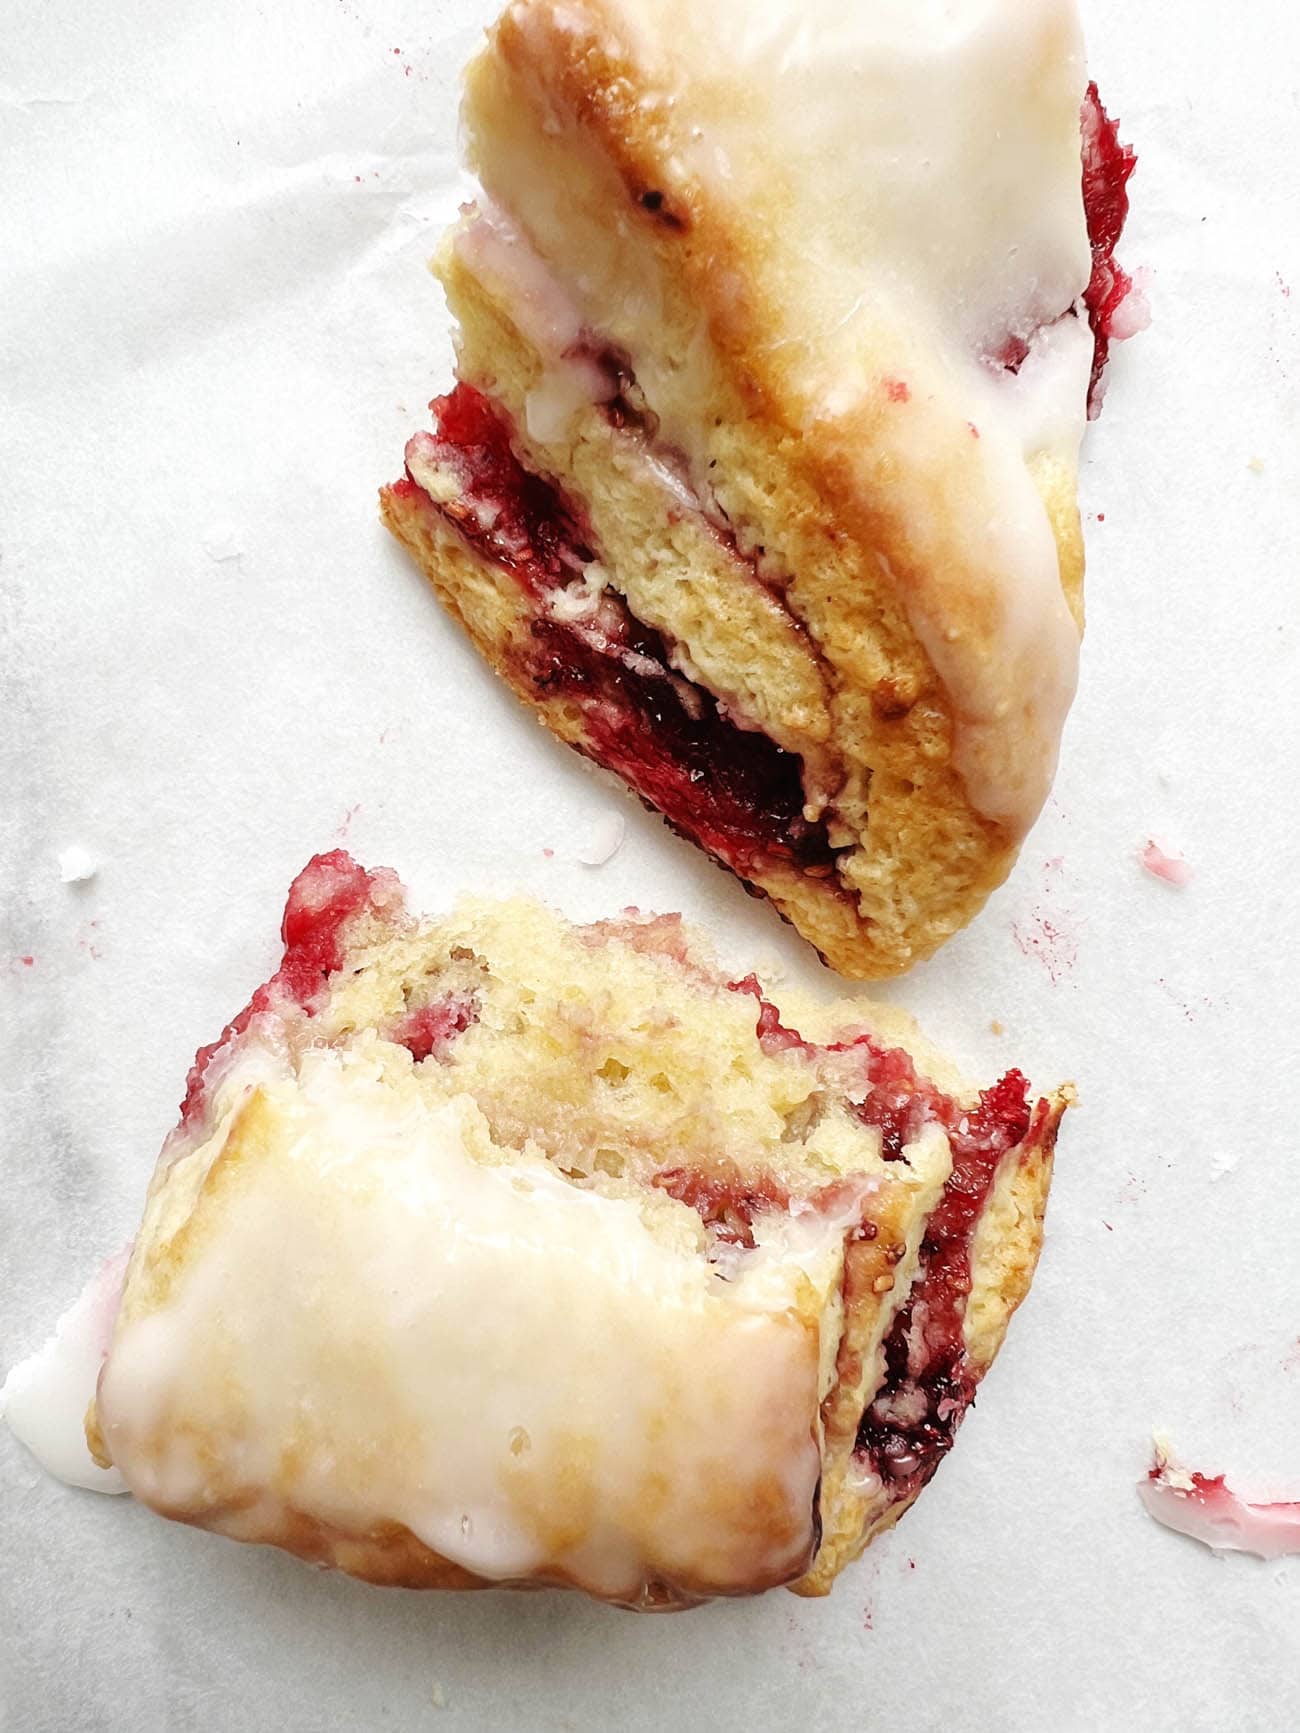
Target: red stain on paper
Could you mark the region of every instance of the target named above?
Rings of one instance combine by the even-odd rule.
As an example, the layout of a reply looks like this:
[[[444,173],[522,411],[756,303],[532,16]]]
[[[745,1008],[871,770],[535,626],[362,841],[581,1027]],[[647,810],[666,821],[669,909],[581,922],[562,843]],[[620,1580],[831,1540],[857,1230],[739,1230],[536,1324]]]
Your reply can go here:
[[[1170,986],[1164,977],[1159,977],[1157,983],[1168,999],[1180,1010],[1187,1021],[1195,1022],[1199,1009],[1212,1008],[1213,1000],[1207,995],[1201,995],[1196,1003],[1184,998]]]
[[[1117,1201],[1124,1203],[1135,1203],[1147,1193],[1148,1188],[1146,1182],[1134,1173],[1130,1171],[1128,1179],[1118,1195]]]
[[[1024,955],[1034,957],[1044,968],[1054,985],[1073,968],[1078,956],[1078,940],[1065,915],[1055,916],[1040,908],[1034,911],[1030,917],[1013,922],[1012,930],[1016,943]]]

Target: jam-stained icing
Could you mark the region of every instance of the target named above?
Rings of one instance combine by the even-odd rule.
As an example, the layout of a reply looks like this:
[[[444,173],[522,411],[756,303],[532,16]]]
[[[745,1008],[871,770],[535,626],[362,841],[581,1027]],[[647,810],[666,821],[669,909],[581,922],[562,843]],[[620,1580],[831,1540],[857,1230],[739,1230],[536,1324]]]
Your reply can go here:
[[[1209,1476],[1198,1471],[1188,1471],[1173,1459],[1168,1439],[1156,1437],[1153,1464],[1137,1489],[1144,1506],[1155,1521],[1216,1551],[1248,1552],[1266,1560],[1300,1554],[1300,1501],[1253,1502],[1240,1497],[1228,1484],[1225,1475]]]

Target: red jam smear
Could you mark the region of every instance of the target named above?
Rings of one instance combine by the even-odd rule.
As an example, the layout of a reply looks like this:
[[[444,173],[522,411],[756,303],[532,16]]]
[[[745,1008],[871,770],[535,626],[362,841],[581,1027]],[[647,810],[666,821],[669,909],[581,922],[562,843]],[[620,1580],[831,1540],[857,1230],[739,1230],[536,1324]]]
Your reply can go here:
[[[823,823],[805,820],[801,761],[762,733],[737,727],[712,695],[674,671],[665,638],[636,619],[621,598],[606,592],[594,621],[568,622],[537,614],[518,671],[537,697],[561,697],[581,709],[585,731],[580,750],[623,777],[644,802],[744,879],[784,864],[813,877],[834,879],[836,854]],[[426,498],[479,554],[511,572],[526,592],[540,601],[569,583],[595,558],[589,527],[556,485],[525,470],[511,450],[509,422],[485,396],[464,383],[432,404],[436,433],[415,436],[407,456],[434,463],[454,476],[461,495],[446,504]],[[421,491],[408,470],[408,487]]]
[[[949,1114],[957,1117],[948,1127],[954,1168],[927,1223],[921,1249],[922,1270],[884,1342],[885,1375],[882,1384],[859,1427],[857,1449],[897,1497],[911,1497],[932,1477],[973,1400],[981,1374],[966,1357],[963,1336],[966,1306],[971,1287],[970,1246],[1002,1158],[1017,1147],[1042,1141],[1051,1121],[1051,1107],[1041,1100],[1031,1113],[1027,1103],[1025,1078],[1014,1070],[981,1095],[978,1107],[968,1114],[946,1101]]]
[[[742,1177],[731,1163],[710,1171],[685,1167],[657,1172],[652,1179],[652,1185],[697,1212],[716,1238],[750,1249],[754,1248],[753,1223],[756,1215],[767,1212],[788,1210],[791,1199],[789,1189],[769,1173]]]
[[[1136,152],[1119,141],[1119,123],[1110,119],[1102,105],[1096,83],[1089,83],[1083,108],[1083,199],[1093,263],[1085,300],[1094,337],[1094,353],[1088,400],[1090,418],[1095,418],[1101,407],[1102,377],[1108,358],[1113,325],[1119,308],[1132,289],[1132,280],[1114,258],[1130,208],[1127,185],[1137,166]]]
[[[407,449],[452,472],[460,490],[459,497],[438,506],[476,551],[515,572],[526,589],[537,596],[567,583],[595,557],[582,517],[551,482],[525,469],[512,452],[510,422],[483,393],[461,382],[450,393],[431,402],[435,433],[416,434]],[[407,469],[410,486],[423,494]]]
[[[188,1074],[186,1094],[181,1106],[181,1123],[192,1120],[202,1101],[205,1072],[214,1056],[232,1039],[245,1031],[254,1016],[268,1008],[274,1001],[287,999],[313,1014],[313,1002],[328,976],[343,965],[343,927],[372,901],[375,890],[397,884],[394,876],[385,870],[366,872],[344,849],[314,856],[291,883],[281,927],[284,955],[277,973],[256,990],[249,1002],[224,1029],[216,1041],[200,1049]]]
[[[477,1001],[470,994],[453,994],[408,1013],[388,1033],[388,1038],[409,1051],[414,1061],[419,1063],[433,1055],[442,1059],[455,1037],[478,1021],[479,1009]]]
[[[784,1023],[753,975],[729,984],[731,990],[752,995],[759,1004],[757,1035],[768,1052],[862,1053],[870,1093],[854,1110],[863,1123],[880,1129],[883,1159],[896,1162],[930,1122],[943,1126],[952,1152],[952,1171],[927,1222],[920,1252],[920,1271],[884,1342],[884,1379],[858,1430],[857,1451],[897,1498],[911,1496],[934,1474],[974,1397],[981,1373],[966,1358],[963,1321],[971,1284],[971,1244],[1002,1159],[1016,1148],[1042,1146],[1054,1133],[1054,1118],[1047,1100],[1029,1107],[1027,1078],[1014,1069],[983,1094],[971,1111],[919,1075],[906,1051],[882,1046],[869,1034],[826,1045],[812,1044]]]

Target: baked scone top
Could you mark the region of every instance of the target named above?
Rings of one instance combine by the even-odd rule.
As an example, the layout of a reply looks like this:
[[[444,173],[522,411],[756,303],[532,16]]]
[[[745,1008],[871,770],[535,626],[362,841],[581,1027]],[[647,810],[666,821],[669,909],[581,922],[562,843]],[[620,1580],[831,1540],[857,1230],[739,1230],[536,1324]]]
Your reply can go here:
[[[958,1086],[897,1012],[804,1004],[796,1032],[750,978],[731,981],[677,918],[636,916],[575,928],[533,903],[467,903],[437,922],[407,916],[396,879],[335,853],[312,861],[289,895],[283,966],[194,1066],[181,1117],[156,1170],[86,1432],[95,1457],[159,1512],[245,1540],[269,1542],[371,1580],[424,1588],[555,1582],[630,1605],[676,1605],[788,1583],[814,1594],[913,1501],[942,1458],[1033,1272],[1061,1095],[1031,1103],[1018,1073],[977,1097]]]
[[[1044,802],[1077,676],[1080,556],[1073,492],[1093,344],[1082,305],[1091,265],[1081,187],[1079,126],[1087,79],[1074,0],[841,4],[734,0],[703,7],[686,0],[516,0],[470,79],[466,111],[472,160],[491,200],[520,222],[542,257],[560,269],[579,321],[627,350],[667,443],[708,472],[717,366],[745,379],[756,409],[801,435],[808,464],[839,494],[844,533],[868,543],[949,695],[953,759],[975,812],[1020,836]],[[666,293],[653,257],[617,215],[628,185],[667,234],[699,315],[694,332],[665,334]],[[585,140],[593,178],[618,166],[603,225],[584,221],[582,191],[567,197],[544,150],[527,147],[540,113],[557,138]],[[503,66],[534,106],[503,112]]]

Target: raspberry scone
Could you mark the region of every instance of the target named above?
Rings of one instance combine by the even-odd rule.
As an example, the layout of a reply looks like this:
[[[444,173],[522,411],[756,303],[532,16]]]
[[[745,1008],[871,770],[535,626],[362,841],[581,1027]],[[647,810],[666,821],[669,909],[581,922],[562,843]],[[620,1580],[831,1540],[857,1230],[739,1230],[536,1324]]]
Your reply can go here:
[[[435,261],[457,323],[458,383],[406,448],[406,476],[382,492],[382,512],[484,656],[559,737],[621,776],[644,801],[775,905],[847,977],[888,976],[929,954],[970,918],[1005,875],[1048,790],[1077,674],[1084,556],[1076,498],[1079,444],[1110,341],[1136,324],[1129,280],[1114,262],[1133,163],[1088,85],[1074,0],[862,0],[515,0],[469,70],[464,113],[469,159],[482,187]]]
[[[775,1006],[753,978],[730,980],[679,917],[635,914],[579,928],[532,902],[465,902],[443,920],[415,920],[393,873],[365,871],[339,851],[311,861],[289,894],[282,968],[193,1066],[180,1122],[161,1152],[85,1428],[94,1458],[162,1514],[384,1583],[429,1588],[559,1584],[633,1607],[672,1607],[784,1585],[814,1595],[913,1502],[945,1454],[1034,1272],[1057,1126],[1070,1092],[1035,1098],[1017,1071],[980,1094],[963,1086],[899,1013],[854,1002]]]

